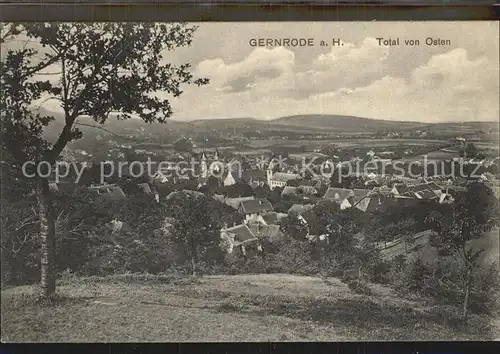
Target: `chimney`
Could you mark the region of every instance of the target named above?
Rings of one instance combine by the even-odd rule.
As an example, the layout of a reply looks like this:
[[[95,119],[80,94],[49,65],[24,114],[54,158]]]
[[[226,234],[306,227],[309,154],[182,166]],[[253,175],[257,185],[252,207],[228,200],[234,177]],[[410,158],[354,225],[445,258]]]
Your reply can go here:
[[[263,204],[262,200],[259,200],[259,205],[262,205]]]

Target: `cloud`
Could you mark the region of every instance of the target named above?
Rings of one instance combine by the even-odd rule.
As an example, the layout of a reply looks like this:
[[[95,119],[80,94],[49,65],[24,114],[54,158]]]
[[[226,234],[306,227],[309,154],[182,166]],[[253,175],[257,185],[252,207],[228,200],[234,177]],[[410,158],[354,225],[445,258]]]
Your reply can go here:
[[[350,90],[342,89],[312,96],[312,100],[320,105],[325,105],[327,101],[335,101],[342,107],[348,107],[351,114],[375,117],[380,114],[380,118],[404,120],[439,121],[498,120],[499,111],[498,106],[499,89],[497,84],[499,72],[496,64],[484,57],[472,60],[468,58],[467,51],[461,48],[434,56],[424,65],[414,69],[408,79],[386,76],[365,86]]]
[[[196,71],[197,75],[210,78],[215,85],[219,85],[221,91],[228,92],[243,92],[251,89],[256,84],[261,81],[266,81],[275,79],[284,74],[291,72],[294,67],[295,57],[293,52],[282,47],[272,49],[262,48],[257,48],[251,52],[249,56],[241,61],[229,64],[219,58],[218,59],[206,60],[199,63]]]
[[[497,63],[486,56],[471,58],[466,49],[458,48],[432,56],[421,65],[408,69],[404,75],[384,74],[383,66],[389,55],[398,55],[373,47],[373,39],[367,38],[358,45],[353,45],[312,58],[309,68],[304,68],[295,64],[286,49],[261,50],[240,62],[228,64],[221,60],[214,60],[204,63],[205,74],[213,73],[215,86],[189,91],[184,99],[179,101],[179,115],[190,118],[241,117],[269,118],[299,114],[333,114],[352,115],[378,119],[406,120],[428,122],[444,121],[499,120],[498,100],[499,92],[498,83],[499,72]],[[277,70],[269,76],[264,75],[265,70]],[[258,67],[260,62],[265,63],[259,76]]]

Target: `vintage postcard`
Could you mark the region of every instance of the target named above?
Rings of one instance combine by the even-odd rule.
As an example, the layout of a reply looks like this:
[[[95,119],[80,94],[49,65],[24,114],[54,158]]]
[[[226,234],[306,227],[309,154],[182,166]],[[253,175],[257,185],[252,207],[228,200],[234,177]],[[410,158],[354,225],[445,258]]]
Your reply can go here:
[[[499,22],[338,22],[68,23],[2,23],[1,28],[1,271],[1,340],[5,342],[159,342],[499,340],[500,336],[499,235],[500,160],[499,155]]]

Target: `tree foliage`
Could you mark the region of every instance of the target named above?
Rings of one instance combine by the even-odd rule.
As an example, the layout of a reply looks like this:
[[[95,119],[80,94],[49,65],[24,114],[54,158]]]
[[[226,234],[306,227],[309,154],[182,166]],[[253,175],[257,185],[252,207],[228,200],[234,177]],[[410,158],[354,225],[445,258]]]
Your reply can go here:
[[[168,96],[179,97],[182,93],[182,86],[192,84],[200,86],[208,83],[208,79],[192,77],[189,64],[174,65],[166,62],[165,53],[180,47],[190,46],[196,27],[183,24],[125,23],[34,23],[19,25],[10,24],[2,25],[0,38],[4,55],[0,64],[2,95],[0,110],[2,114],[2,140],[2,152],[15,173],[1,177],[11,185],[19,179],[18,169],[26,161],[46,161],[53,165],[68,143],[83,136],[77,125],[92,125],[81,120],[103,124],[112,113],[118,119],[128,119],[135,116],[148,123],[165,123],[173,113]],[[40,220],[42,296],[50,296],[55,290],[54,262],[55,240],[55,227],[52,203],[46,178],[37,175],[38,216]],[[63,126],[55,143],[51,144],[43,139],[43,129],[55,121],[54,117],[41,115],[34,111],[34,104],[42,105],[50,99],[58,102],[63,112]],[[18,48],[12,44],[12,38],[25,40],[25,46]],[[42,81],[42,76],[56,78]],[[37,43],[29,48],[28,43]]]

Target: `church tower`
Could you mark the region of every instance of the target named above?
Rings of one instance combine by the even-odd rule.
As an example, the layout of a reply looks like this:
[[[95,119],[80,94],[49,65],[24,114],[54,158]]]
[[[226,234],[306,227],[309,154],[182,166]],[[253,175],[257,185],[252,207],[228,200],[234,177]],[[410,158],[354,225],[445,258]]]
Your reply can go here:
[[[201,159],[201,177],[203,178],[207,178],[208,176],[208,172],[207,159],[205,153],[203,152]]]
[[[268,166],[267,171],[266,169],[267,184],[272,190],[271,183],[272,177],[273,175],[274,165],[273,161],[271,161]]]

